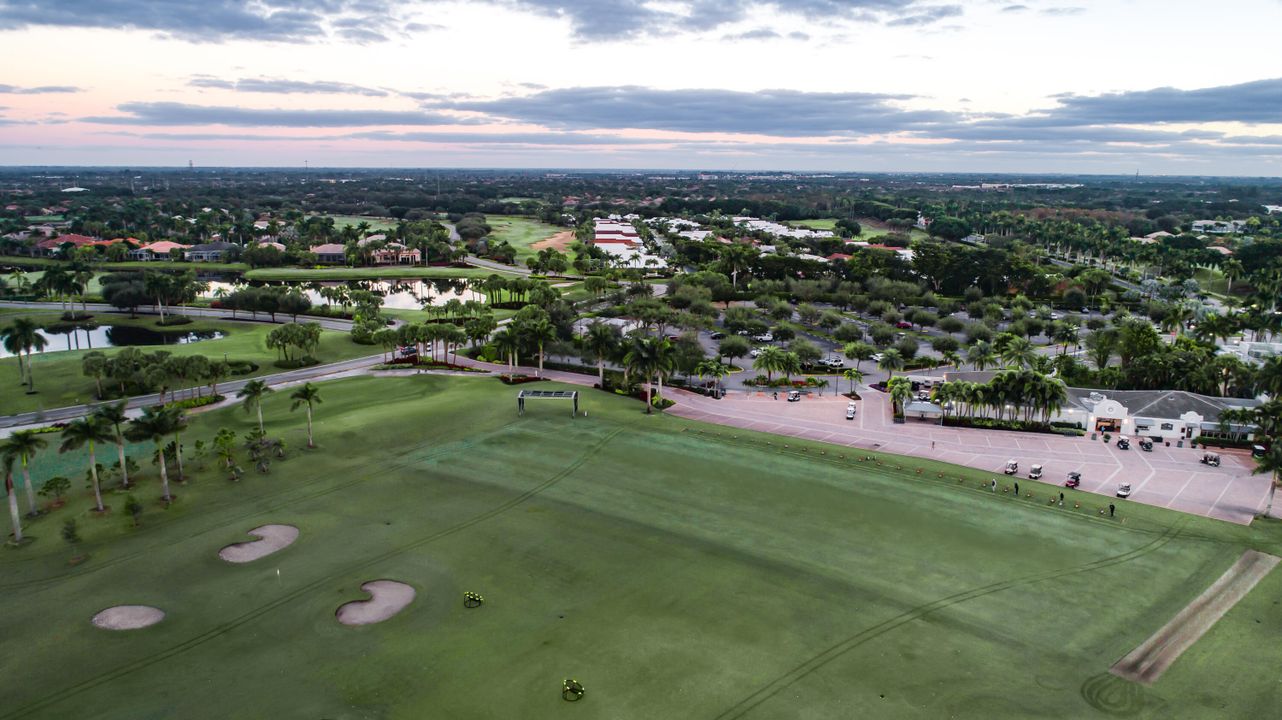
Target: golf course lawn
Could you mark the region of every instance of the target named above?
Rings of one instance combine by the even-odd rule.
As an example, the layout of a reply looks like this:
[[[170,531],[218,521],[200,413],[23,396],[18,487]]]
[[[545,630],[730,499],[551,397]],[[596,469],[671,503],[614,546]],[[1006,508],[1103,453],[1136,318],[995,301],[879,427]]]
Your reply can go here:
[[[567,229],[546,224],[534,219],[517,216],[490,215],[486,220],[493,230],[487,238],[492,245],[506,241],[515,248],[518,265],[524,267],[524,258],[536,256],[539,250],[532,249],[532,245]]]
[[[1282,526],[1264,521],[1244,527],[1123,502],[1115,520],[1096,514],[1104,498],[1070,491],[1065,509],[1045,504],[1052,487],[1030,482],[1031,500],[981,490],[988,474],[893,455],[860,462],[848,450],[642,413],[637,402],[587,390],[581,401],[589,416],[572,419],[565,401],[531,400],[518,418],[514,390],[495,379],[424,376],[351,379],[323,384],[314,422],[318,450],[304,451],[304,415],[279,391],[263,404],[268,433],[285,438],[291,453],[265,476],[250,469],[238,484],[192,458],[174,506],[161,508],[155,469],[143,462],[141,528],[130,528],[121,493],[108,493],[109,515],[98,518],[79,484],[72,502],[27,526],[34,543],[0,550],[0,718],[565,718],[1136,718],[1270,717],[1282,700],[1277,674],[1282,573],[1272,573],[1151,687],[1109,676],[1107,668],[1172,618],[1249,548],[1282,552]],[[336,623],[335,612],[372,579],[408,583],[418,594],[402,612],[381,623],[356,627]],[[238,566],[219,560],[218,550],[264,524],[289,524],[302,531],[295,543],[265,558]],[[146,604],[168,613],[159,624],[133,632],[97,629],[89,619],[105,607]],[[189,448],[223,426],[244,434],[255,416],[228,407],[196,416],[182,441]],[[76,517],[84,541],[74,550],[58,536],[65,518]],[[587,695],[572,706],[559,693],[566,677],[581,682]],[[465,591],[483,594],[484,607],[464,609]]]
[[[376,266],[374,267],[276,268],[255,269],[245,273],[244,278],[251,281],[267,281],[310,280],[314,281],[337,280],[372,280],[406,278],[466,278],[487,277],[492,274],[504,274],[494,270],[473,267],[389,266]]]
[[[93,319],[101,325],[128,325],[175,332],[211,330],[223,332],[224,337],[179,345],[138,346],[142,352],[166,351],[176,355],[204,355],[211,358],[249,361],[258,364],[258,370],[241,378],[284,372],[273,365],[279,354],[266,346],[267,335],[278,325],[250,321],[225,321],[196,318],[190,324],[160,328],[155,315],[141,315],[132,319],[125,313],[97,312]],[[37,394],[29,395],[16,385],[19,375],[17,357],[0,358],[0,415],[13,414],[94,402],[95,381],[83,374],[81,358],[89,349],[34,354],[32,358]],[[316,356],[323,364],[378,354],[378,347],[354,344],[347,333],[324,329]],[[57,323],[60,312],[39,312],[5,309],[0,315],[0,326],[20,315],[31,316],[42,322]],[[103,352],[110,356],[121,348],[103,348]],[[306,322],[307,318],[300,315],[299,322]]]

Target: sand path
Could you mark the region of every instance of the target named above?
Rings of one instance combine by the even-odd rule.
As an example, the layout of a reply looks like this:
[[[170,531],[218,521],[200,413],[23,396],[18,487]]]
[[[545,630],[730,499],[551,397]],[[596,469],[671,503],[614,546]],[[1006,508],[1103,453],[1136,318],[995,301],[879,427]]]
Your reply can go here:
[[[93,624],[100,628],[112,630],[128,630],[144,628],[160,622],[165,616],[164,611],[153,607],[141,605],[123,605],[105,609],[95,615],[92,619]]]
[[[575,232],[567,230],[555,234],[543,240],[531,244],[531,248],[537,251],[549,248],[562,252],[566,251],[575,240]]]

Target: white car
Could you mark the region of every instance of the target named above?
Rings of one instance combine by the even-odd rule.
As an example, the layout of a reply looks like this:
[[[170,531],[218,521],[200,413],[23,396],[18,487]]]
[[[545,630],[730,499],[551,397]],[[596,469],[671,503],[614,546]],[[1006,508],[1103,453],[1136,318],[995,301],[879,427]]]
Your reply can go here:
[[[753,339],[759,342],[773,342],[774,338],[772,334],[768,332],[762,334],[756,335]]]
[[[845,416],[847,420],[851,420],[855,419],[856,413],[856,407],[854,403],[850,403],[847,407]]]
[[[841,357],[831,356],[820,361],[820,364],[830,368],[837,369],[843,368],[845,366],[845,362]]]
[[[1128,498],[1132,493],[1132,487],[1130,483],[1121,483],[1116,492],[1116,496],[1119,498]]]
[[[759,348],[754,348],[750,351],[749,356],[754,359],[761,355],[763,349]]]

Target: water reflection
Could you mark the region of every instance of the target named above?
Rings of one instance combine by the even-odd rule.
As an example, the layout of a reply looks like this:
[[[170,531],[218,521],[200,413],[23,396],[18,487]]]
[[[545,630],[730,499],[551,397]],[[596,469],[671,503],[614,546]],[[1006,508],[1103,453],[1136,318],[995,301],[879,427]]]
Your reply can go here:
[[[43,353],[77,350],[101,349],[111,347],[168,345],[185,344],[222,337],[223,333],[216,331],[153,330],[149,328],[123,325],[98,325],[90,323],[77,325],[59,325],[41,329],[37,331],[47,342]],[[13,357],[10,353],[0,346],[0,358]]]
[[[454,278],[410,279],[381,281],[246,283],[242,282],[208,281],[208,289],[202,297],[215,299],[251,285],[296,288],[309,298],[314,305],[339,305],[342,301],[333,297],[336,291],[341,298],[343,291],[364,290],[382,297],[382,306],[391,309],[421,309],[424,300],[434,307],[442,306],[451,300],[485,302],[485,296],[468,288],[467,281]]]

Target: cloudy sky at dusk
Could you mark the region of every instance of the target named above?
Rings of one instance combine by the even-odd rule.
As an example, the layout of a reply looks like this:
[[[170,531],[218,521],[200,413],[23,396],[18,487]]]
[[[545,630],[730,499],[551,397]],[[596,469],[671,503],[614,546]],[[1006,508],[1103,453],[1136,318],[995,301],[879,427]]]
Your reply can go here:
[[[1282,0],[1235,0],[1217,5],[1186,0],[927,0],[482,0],[470,2],[343,0],[0,0],[0,37],[7,57],[0,75],[0,162],[7,164],[94,165],[201,165],[654,168],[1282,175],[1282,76],[1275,28],[1282,27]]]

